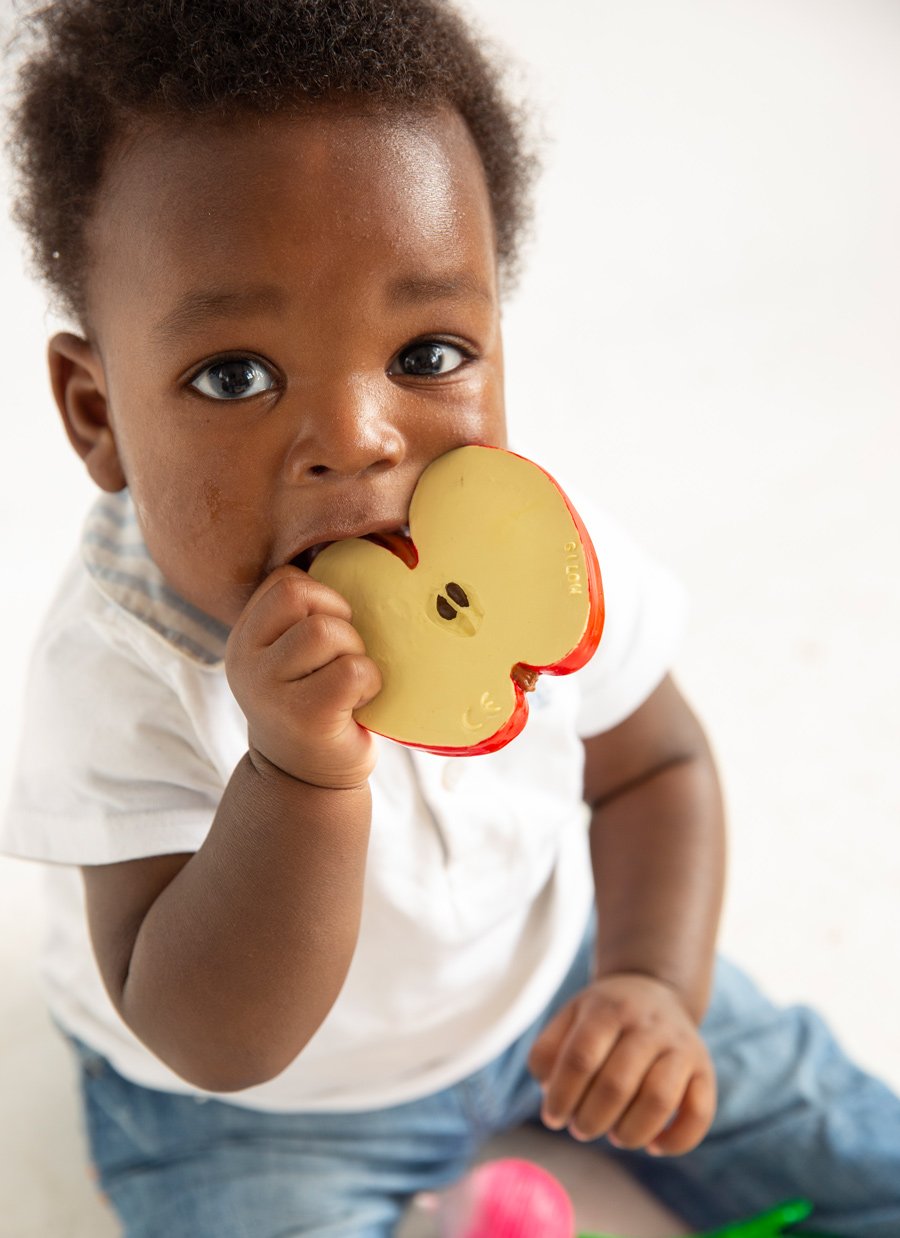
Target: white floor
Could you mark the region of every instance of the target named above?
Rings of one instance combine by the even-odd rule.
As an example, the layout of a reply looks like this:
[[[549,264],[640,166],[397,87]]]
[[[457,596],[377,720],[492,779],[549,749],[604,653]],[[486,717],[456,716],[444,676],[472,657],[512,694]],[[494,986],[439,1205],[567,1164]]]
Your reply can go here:
[[[900,27],[896,7],[877,0],[736,0],[725,7],[706,0],[564,0],[557,22],[539,0],[480,0],[475,6],[493,31],[529,61],[551,133],[557,134],[539,202],[539,238],[521,294],[507,311],[508,408],[538,459],[585,484],[686,581],[693,600],[693,620],[674,670],[707,726],[719,757],[729,805],[732,862],[721,944],[780,1001],[809,1000],[823,1010],[852,1054],[900,1090],[900,760],[900,552],[900,367],[900,170],[895,151],[900,108]],[[0,1238],[103,1238],[116,1232],[87,1180],[70,1066],[43,1013],[34,976],[43,916],[29,865],[0,859]],[[27,648],[90,493],[55,423],[43,373],[44,299],[21,273],[18,237],[0,224],[4,447],[0,455],[0,679],[6,708],[0,718],[0,801],[12,767]],[[621,1183],[613,1189],[573,1152],[558,1169],[578,1198],[581,1223],[638,1237],[678,1233],[673,1219],[638,1217]]]

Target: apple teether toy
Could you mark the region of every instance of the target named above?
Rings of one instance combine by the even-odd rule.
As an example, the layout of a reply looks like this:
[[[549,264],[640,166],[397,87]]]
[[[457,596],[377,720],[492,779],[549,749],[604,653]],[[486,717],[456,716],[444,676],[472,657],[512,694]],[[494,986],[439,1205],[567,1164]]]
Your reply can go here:
[[[465,445],[438,458],[424,470],[413,495],[409,511],[410,542],[394,535],[349,539],[329,545],[314,560],[309,574],[340,592],[351,605],[355,625],[383,676],[382,692],[354,716],[367,728],[404,744],[447,755],[470,755],[498,750],[518,734],[528,720],[525,693],[533,687],[539,673],[567,674],[585,665],[597,648],[603,624],[603,600],[598,562],[586,530],[564,493],[548,474],[526,458],[498,448]]]

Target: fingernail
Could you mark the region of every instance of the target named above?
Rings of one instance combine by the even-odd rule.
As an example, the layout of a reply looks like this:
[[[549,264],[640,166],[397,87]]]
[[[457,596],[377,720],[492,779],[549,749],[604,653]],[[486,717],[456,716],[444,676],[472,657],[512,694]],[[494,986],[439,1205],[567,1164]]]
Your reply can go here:
[[[591,1137],[577,1128],[577,1127],[571,1124],[568,1128],[568,1132],[572,1138],[578,1141],[583,1142],[589,1141]]]
[[[562,1129],[565,1123],[564,1119],[555,1114],[553,1114],[548,1111],[542,1111],[542,1120],[544,1125],[554,1130]]]
[[[617,1149],[621,1149],[623,1146],[621,1142],[615,1135],[611,1133],[607,1133],[606,1137],[609,1143]]]
[[[646,1146],[646,1152],[650,1155],[656,1157],[660,1157],[664,1155],[662,1148],[657,1143],[651,1143]]]

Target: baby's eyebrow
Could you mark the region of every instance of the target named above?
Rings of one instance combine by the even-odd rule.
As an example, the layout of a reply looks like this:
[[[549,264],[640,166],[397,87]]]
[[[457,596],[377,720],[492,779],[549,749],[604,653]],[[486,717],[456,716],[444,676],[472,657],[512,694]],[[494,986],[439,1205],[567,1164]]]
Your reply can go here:
[[[397,278],[391,282],[387,291],[390,302],[421,303],[443,299],[458,298],[462,295],[473,296],[491,303],[495,300],[490,289],[471,272],[463,271],[436,277],[414,276]]]
[[[287,296],[284,290],[275,285],[261,284],[232,289],[199,289],[188,292],[177,301],[174,307],[155,324],[152,332],[162,343],[170,343],[178,339],[183,333],[200,325],[212,318],[239,318],[251,311],[264,310],[276,314],[285,308]]]
[[[240,288],[196,289],[184,294],[168,312],[154,326],[153,333],[161,343],[173,343],[185,333],[213,319],[240,318],[249,312],[262,310],[277,315],[285,310],[289,299],[285,290],[273,284],[260,284]],[[395,278],[387,287],[389,303],[417,304],[463,296],[472,296],[491,304],[493,297],[491,290],[470,272],[460,272],[437,277],[409,276]]]

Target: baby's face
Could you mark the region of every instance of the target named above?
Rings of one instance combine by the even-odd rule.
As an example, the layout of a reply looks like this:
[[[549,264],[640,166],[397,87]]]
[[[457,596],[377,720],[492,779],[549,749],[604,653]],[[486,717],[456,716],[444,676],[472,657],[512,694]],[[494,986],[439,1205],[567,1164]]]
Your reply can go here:
[[[263,578],[314,544],[403,525],[416,481],[431,459],[469,442],[505,445],[501,343],[493,230],[482,166],[464,124],[453,112],[415,120],[323,105],[300,116],[148,127],[115,158],[89,235],[93,258],[87,301],[115,445],[151,554],[174,589],[211,615],[232,624]]]

